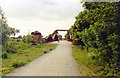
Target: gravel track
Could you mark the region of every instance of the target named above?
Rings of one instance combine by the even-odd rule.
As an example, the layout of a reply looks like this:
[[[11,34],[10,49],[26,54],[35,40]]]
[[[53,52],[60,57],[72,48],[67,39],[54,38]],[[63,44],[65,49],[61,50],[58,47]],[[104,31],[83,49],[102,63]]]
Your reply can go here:
[[[58,43],[59,42],[54,42],[52,43],[57,43],[58,45],[55,50],[54,50],[49,53],[42,56],[28,64],[15,70],[14,72],[7,74],[5,75],[8,76],[80,76],[80,74],[77,67],[77,64],[72,55],[72,46],[70,42],[66,41],[61,41]]]

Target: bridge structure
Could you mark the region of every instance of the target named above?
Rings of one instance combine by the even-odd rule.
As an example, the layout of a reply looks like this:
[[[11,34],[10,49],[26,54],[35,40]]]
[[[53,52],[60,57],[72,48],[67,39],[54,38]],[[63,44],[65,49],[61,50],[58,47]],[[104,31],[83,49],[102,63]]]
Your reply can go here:
[[[59,31],[67,31],[69,34],[68,39],[66,40],[71,41],[72,41],[72,36],[70,31],[68,30],[58,29],[54,31],[54,34],[52,38],[51,36],[46,39],[45,38],[45,42],[46,42],[59,41],[58,32]]]
[[[68,30],[58,29],[53,32],[55,32],[54,35],[54,41],[58,41],[57,40],[58,31],[68,31],[69,34],[68,41],[72,41],[72,36],[70,31]]]

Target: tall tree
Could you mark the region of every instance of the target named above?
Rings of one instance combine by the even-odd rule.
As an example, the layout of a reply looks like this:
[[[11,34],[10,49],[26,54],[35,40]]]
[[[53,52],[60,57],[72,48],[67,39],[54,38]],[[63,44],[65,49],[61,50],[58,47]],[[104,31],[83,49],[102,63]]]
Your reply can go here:
[[[19,33],[19,30],[14,29],[16,28],[9,27],[7,23],[7,19],[5,18],[4,13],[1,8],[0,6],[0,35],[2,39],[1,38],[1,42],[2,40],[1,45],[3,45],[7,44],[8,39],[9,41],[9,36],[14,35],[17,33]]]
[[[120,70],[118,71],[115,70],[120,69],[120,43],[120,9],[120,2],[89,2],[85,2],[83,6],[85,9],[84,11],[79,13],[79,14],[76,18],[76,20],[73,26],[71,26],[71,30],[70,31],[72,32],[72,36],[73,40],[77,40],[79,42],[81,40],[82,40],[87,48],[92,48],[94,49],[94,53],[97,61],[95,62],[101,66],[103,66],[108,65],[108,66],[111,70],[107,72],[108,71],[104,70],[108,73],[103,73],[103,74],[111,76],[116,75],[118,75],[118,73]],[[114,73],[111,73],[112,72]]]

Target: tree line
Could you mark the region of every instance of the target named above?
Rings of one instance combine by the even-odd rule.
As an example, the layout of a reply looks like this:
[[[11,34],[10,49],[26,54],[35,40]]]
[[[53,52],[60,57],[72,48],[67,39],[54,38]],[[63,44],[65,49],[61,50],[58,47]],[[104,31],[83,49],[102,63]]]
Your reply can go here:
[[[94,62],[99,65],[98,70],[98,72],[102,73],[103,75],[112,76],[118,76],[116,75],[120,74],[120,2],[84,2],[83,7],[85,8],[84,11],[80,12],[75,18],[76,20],[69,30],[71,31],[72,35],[73,42],[78,42],[74,44],[78,44],[82,42],[85,44],[84,48],[89,51],[87,52],[89,52],[91,48],[93,50],[91,51],[95,54],[95,58],[92,60],[96,60]],[[66,36],[67,38],[67,33]]]
[[[15,34],[21,32],[19,30],[8,26],[6,17],[5,17],[4,13],[1,8],[0,6],[0,45],[4,45],[3,46],[7,45],[8,39],[9,41],[9,36],[13,35],[13,36],[17,35]]]

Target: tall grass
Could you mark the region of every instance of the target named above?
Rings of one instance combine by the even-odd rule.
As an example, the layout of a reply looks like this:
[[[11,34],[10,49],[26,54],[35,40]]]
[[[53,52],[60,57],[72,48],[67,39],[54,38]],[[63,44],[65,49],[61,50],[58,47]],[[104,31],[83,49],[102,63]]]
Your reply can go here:
[[[88,63],[89,58],[88,55],[87,51],[83,49],[82,51],[80,48],[80,46],[73,46],[72,50],[72,54],[75,59],[75,61],[76,59],[78,63],[81,63],[87,65]]]
[[[79,69],[80,72],[84,72],[83,71],[86,72],[84,74],[84,76],[95,76],[97,75],[93,73],[96,66],[91,63],[92,61],[91,57],[93,56],[89,55],[92,53],[88,52],[87,51],[87,50],[80,46],[80,45],[78,46],[73,46],[72,49],[72,54],[74,58],[77,62],[79,65],[78,69]],[[80,70],[84,70],[82,71]],[[81,69],[81,68],[82,68],[83,69]]]
[[[3,56],[7,58],[2,58],[2,70],[1,68],[2,72],[3,77],[6,73],[8,73],[12,71],[16,68],[20,67],[32,61],[41,56],[45,54],[44,52],[45,50],[47,54],[48,53],[51,51],[52,48],[52,50],[56,48],[57,44],[44,44],[46,43],[39,45],[40,44],[34,45],[23,43],[15,43],[12,47],[12,49],[11,49],[8,47],[7,51],[8,49],[7,55],[5,55]],[[14,50],[15,52],[14,53],[9,51]],[[4,53],[6,53],[5,51]]]

